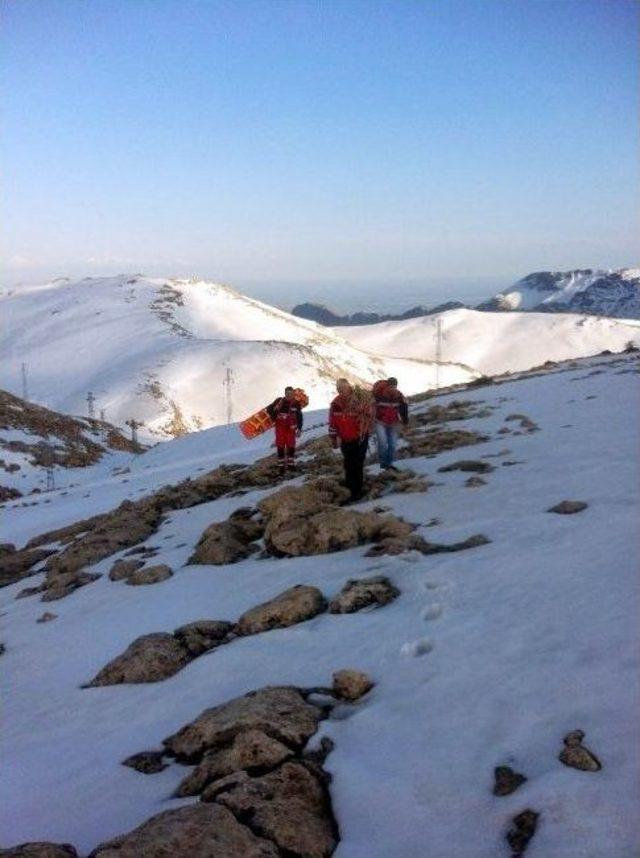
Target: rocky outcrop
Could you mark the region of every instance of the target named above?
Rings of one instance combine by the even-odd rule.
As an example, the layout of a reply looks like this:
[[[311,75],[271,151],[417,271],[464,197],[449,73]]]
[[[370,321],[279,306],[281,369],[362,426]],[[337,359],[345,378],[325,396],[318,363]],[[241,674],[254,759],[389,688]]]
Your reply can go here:
[[[259,549],[254,540],[261,539],[264,529],[262,522],[252,519],[257,511],[250,508],[242,508],[232,514],[227,521],[214,523],[205,530],[196,546],[195,550],[188,563],[195,564],[222,565],[237,562],[249,556]]]
[[[46,842],[29,842],[18,846],[6,849],[0,849],[0,855],[3,858],[78,858],[78,853],[72,845],[68,844],[57,844]]]
[[[333,682],[332,688],[337,697],[343,700],[351,702],[358,700],[374,687],[373,681],[364,673],[360,671],[352,669],[344,669],[334,673],[332,677]]]
[[[337,830],[330,811],[330,802],[325,784],[301,762],[285,762],[281,767],[260,777],[252,778],[245,776],[226,784],[223,791],[210,788],[203,796],[203,801],[214,800],[228,808],[239,818],[250,819],[252,830],[273,841],[283,854],[308,858],[326,858],[332,854],[337,844]]]
[[[159,564],[153,566],[140,568],[133,572],[125,579],[125,583],[132,586],[147,585],[155,584],[164,581],[173,576],[173,572],[169,566],[165,564]]]
[[[240,733],[249,730],[259,730],[293,749],[300,749],[315,731],[322,716],[321,710],[306,702],[298,688],[284,686],[274,686],[254,691],[223,704],[206,710],[192,722],[164,741],[165,751],[183,763],[199,763],[206,751],[215,750],[225,747]]]
[[[387,604],[395,599],[400,595],[400,591],[395,587],[389,579],[383,576],[375,576],[367,578],[349,580],[342,589],[329,603],[329,612],[334,614],[339,613],[352,613],[372,606],[379,607]]]
[[[46,580],[44,584],[37,590],[43,593],[42,600],[44,602],[56,601],[69,595],[76,590],[93,582],[101,577],[99,573],[79,572],[64,572]]]
[[[164,633],[152,633],[138,638],[121,654],[106,665],[86,687],[92,687],[128,683],[144,683],[160,681],[173,675],[183,668],[190,659],[188,651],[173,635]]]
[[[253,608],[246,612],[239,618],[235,631],[240,635],[251,635],[277,628],[284,628],[307,620],[326,610],[326,602],[320,590],[311,586],[297,585],[288,589],[274,598]]]
[[[209,620],[199,620],[183,625],[174,631],[174,636],[193,658],[197,657],[210,650],[226,642],[233,629],[233,624],[227,621]]]
[[[489,440],[489,436],[477,432],[466,430],[431,430],[425,431],[417,429],[410,429],[405,436],[408,445],[398,451],[398,458],[408,458],[435,455],[441,452],[464,446],[472,445]]]
[[[384,539],[367,551],[365,557],[375,557],[387,554],[396,555],[406,551],[413,550],[425,555],[447,552],[455,552],[489,544],[491,540],[481,534],[475,534],[463,541],[451,544],[430,543],[418,534],[411,534],[403,539]]]
[[[587,748],[581,744],[586,734],[581,730],[576,730],[569,733],[563,740],[565,746],[561,751],[558,758],[564,765],[584,771],[597,772],[603,767],[597,757]]]
[[[255,835],[247,826],[240,823],[230,811],[218,803],[209,804],[198,803],[163,812],[151,818],[132,831],[99,846],[90,854],[89,858],[160,858],[214,858],[278,858],[279,854],[273,843]]]
[[[34,574],[33,567],[50,556],[51,554],[56,553],[51,549],[38,548],[34,549],[25,549],[17,551],[5,550],[0,557],[0,587],[12,584],[24,578]]]
[[[130,560],[122,559],[115,562],[112,566],[109,573],[109,579],[113,581],[118,581],[126,579],[133,573],[144,566],[144,560],[128,559]]]
[[[250,729],[236,734],[229,746],[206,752],[197,767],[180,783],[175,795],[181,797],[199,795],[211,783],[239,771],[261,774],[266,770],[272,769],[292,757],[294,753],[288,746],[257,729]]]

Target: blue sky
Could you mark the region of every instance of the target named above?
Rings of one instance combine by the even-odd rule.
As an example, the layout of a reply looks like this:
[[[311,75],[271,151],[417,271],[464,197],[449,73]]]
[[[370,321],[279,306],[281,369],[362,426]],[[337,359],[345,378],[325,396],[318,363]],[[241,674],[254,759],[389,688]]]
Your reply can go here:
[[[285,2],[261,0],[4,0],[2,11],[4,242],[4,281],[128,271],[164,274],[200,274],[236,284],[304,282],[434,282],[441,278],[513,280],[535,269],[632,265],[637,259],[638,211],[636,31],[639,5],[621,0],[473,0]]]

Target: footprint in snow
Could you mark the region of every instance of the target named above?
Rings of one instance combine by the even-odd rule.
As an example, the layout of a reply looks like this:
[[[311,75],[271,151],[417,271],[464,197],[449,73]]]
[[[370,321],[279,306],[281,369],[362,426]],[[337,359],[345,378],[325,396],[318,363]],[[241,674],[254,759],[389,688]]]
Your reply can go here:
[[[443,612],[443,608],[441,604],[437,603],[433,603],[433,604],[426,606],[423,610],[421,615],[423,620],[428,621],[437,619],[441,616]]]
[[[434,645],[432,640],[428,638],[424,638],[411,642],[407,642],[403,644],[400,650],[401,655],[407,657],[418,657],[426,654],[432,651]]]

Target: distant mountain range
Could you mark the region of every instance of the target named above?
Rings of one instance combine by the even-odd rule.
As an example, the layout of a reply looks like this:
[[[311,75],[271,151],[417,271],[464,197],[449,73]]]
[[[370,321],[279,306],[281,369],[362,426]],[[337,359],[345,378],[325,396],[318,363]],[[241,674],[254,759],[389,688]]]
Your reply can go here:
[[[506,290],[477,305],[475,309],[494,312],[519,311],[552,312],[564,312],[604,316],[623,319],[640,319],[640,269],[624,269],[602,270],[585,269],[562,272],[543,271],[531,273]],[[398,321],[430,315],[448,310],[470,307],[458,301],[451,301],[432,308],[418,306],[396,315],[361,312],[348,315],[339,315],[321,304],[309,303],[299,304],[291,310],[293,315],[316,322],[325,326],[352,326],[373,324],[389,321]]]

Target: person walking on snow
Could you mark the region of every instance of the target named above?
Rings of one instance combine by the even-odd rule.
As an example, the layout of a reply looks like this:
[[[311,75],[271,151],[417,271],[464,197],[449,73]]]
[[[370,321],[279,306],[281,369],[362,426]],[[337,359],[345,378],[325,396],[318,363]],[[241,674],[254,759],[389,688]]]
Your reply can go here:
[[[375,426],[377,446],[380,468],[390,470],[397,470],[393,464],[395,457],[397,445],[398,431],[400,423],[406,426],[408,422],[408,407],[405,397],[398,389],[398,383],[396,378],[391,377],[385,381],[377,382],[372,389],[375,401]]]
[[[362,497],[363,471],[374,414],[371,394],[358,388],[354,389],[346,379],[340,378],[336,385],[338,393],[330,405],[329,418],[329,435],[334,449],[340,444],[344,462],[345,484],[350,491],[352,501],[357,501]]]
[[[303,423],[302,408],[294,397],[294,387],[287,386],[283,397],[279,397],[268,406],[266,410],[275,423],[275,439],[277,450],[279,472],[282,477],[287,469],[295,470],[295,455],[296,439],[300,436]]]

